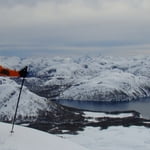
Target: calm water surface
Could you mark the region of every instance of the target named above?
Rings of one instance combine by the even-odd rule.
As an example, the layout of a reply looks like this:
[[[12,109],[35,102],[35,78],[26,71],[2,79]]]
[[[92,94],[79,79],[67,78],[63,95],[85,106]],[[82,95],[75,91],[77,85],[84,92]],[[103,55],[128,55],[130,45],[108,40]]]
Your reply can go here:
[[[58,103],[63,105],[84,110],[99,111],[123,111],[134,110],[140,113],[144,117],[150,119],[150,98],[144,98],[139,100],[127,102],[105,102],[89,101],[85,101],[69,100],[57,100]]]

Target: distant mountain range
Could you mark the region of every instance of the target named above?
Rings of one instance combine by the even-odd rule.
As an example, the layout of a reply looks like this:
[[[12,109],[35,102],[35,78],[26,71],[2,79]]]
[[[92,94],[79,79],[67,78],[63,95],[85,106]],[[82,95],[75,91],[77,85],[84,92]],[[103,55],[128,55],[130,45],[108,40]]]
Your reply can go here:
[[[40,110],[49,111],[53,108],[53,104],[49,104],[51,99],[64,99],[79,100],[102,101],[128,101],[150,96],[150,57],[145,57],[119,58],[99,56],[93,57],[86,56],[78,58],[50,57],[40,57],[24,58],[24,59],[16,57],[6,57],[0,56],[0,65],[10,68],[18,70],[25,66],[29,66],[29,73],[25,83],[21,98],[22,98],[20,105],[19,114],[24,117],[33,116],[33,118],[37,116],[37,114]],[[2,77],[0,77],[0,116],[5,118],[5,120],[12,118],[13,113],[18,93],[20,87],[21,79]]]
[[[26,86],[30,91],[35,93],[40,96],[47,98],[67,99],[80,100],[106,101],[120,101],[137,99],[141,97],[146,97],[150,96],[150,57],[133,57],[128,59],[126,58],[119,58],[99,56],[94,57],[84,56],[85,57],[75,58],[53,57],[55,58],[47,57],[43,57],[27,58],[23,59],[16,57],[0,57],[0,64],[10,68],[20,69],[27,65],[29,68],[29,73],[28,78],[26,81]]]

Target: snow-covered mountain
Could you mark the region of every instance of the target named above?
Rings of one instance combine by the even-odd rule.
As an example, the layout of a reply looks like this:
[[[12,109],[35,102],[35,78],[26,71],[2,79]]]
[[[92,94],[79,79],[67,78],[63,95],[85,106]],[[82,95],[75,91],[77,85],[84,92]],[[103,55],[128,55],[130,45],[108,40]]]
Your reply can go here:
[[[26,85],[29,90],[41,96],[48,98],[68,99],[79,100],[84,100],[107,101],[121,101],[137,99],[141,97],[150,97],[150,57],[146,56],[146,57],[118,58],[102,56],[89,57],[88,55],[83,57],[77,58],[66,57],[68,58],[60,57],[53,57],[55,58],[47,57],[43,57],[27,58],[23,59],[16,57],[0,57],[0,64],[7,67],[11,68],[20,69],[25,66],[29,66],[29,77],[26,81]]]
[[[64,116],[65,110],[49,101],[49,98],[81,100],[110,101],[118,101],[133,100],[142,97],[150,97],[150,57],[118,58],[98,56],[92,57],[85,56],[78,58],[69,58],[57,57],[53,58],[49,57],[22,58],[14,57],[0,57],[0,65],[10,68],[18,70],[25,66],[29,66],[29,74],[22,92],[21,99],[19,106],[17,120],[22,122],[27,120],[29,122],[35,119],[35,125],[40,125],[40,119],[46,119],[52,123],[52,127],[47,128],[53,130],[57,128],[53,123],[59,124],[58,122],[63,120],[64,126],[66,122],[73,124],[74,119],[82,126],[79,121],[83,123],[87,122],[86,118],[78,112],[76,119],[74,113],[70,112],[67,110]],[[77,136],[69,135],[65,135],[62,137],[70,139],[74,142],[79,143],[85,147],[92,149],[99,149],[99,147],[106,149],[114,149],[118,148],[131,149],[137,148],[142,149],[149,149],[149,134],[147,134],[147,128],[143,127],[132,127],[128,128],[120,127],[112,127],[107,130],[100,131],[99,128],[88,127]],[[0,123],[0,141],[1,145],[0,149],[12,149],[16,150],[22,148],[23,145],[25,149],[39,149],[40,149],[41,145],[46,144],[43,146],[49,146],[49,140],[54,142],[50,142],[50,147],[53,143],[56,147],[56,149],[62,149],[66,147],[64,144],[64,140],[58,140],[42,133],[36,133],[30,129],[24,129],[20,127],[17,127],[14,135],[7,134],[6,131],[11,127]],[[20,88],[21,79],[16,78],[0,77],[0,120],[8,121],[12,120]],[[38,148],[36,146],[30,138],[37,136],[40,142]],[[72,148],[83,149],[83,148],[67,142],[67,148],[72,149]],[[24,135],[28,138],[22,137],[26,140],[18,139]],[[112,143],[112,137],[120,137],[115,139]],[[146,124],[150,123],[148,121],[142,120]],[[93,120],[93,118],[87,116],[87,118]],[[41,114],[41,112],[45,115],[44,118]],[[55,143],[62,143],[62,146]],[[15,142],[17,141],[21,142],[18,144]],[[38,118],[39,124],[36,123]],[[140,138],[134,139],[135,136]],[[132,134],[133,138],[129,138]],[[144,145],[142,142],[144,138]],[[107,116],[104,118],[108,118],[108,113]],[[45,118],[50,116],[51,118]],[[27,142],[24,146],[25,141]]]
[[[12,119],[14,115],[14,111],[16,106],[18,95],[19,95],[20,85],[19,85],[14,81],[6,77],[0,77],[0,116],[1,120],[7,121],[12,120]],[[24,118],[28,119],[28,117],[33,118],[37,118],[39,111],[45,111],[49,110],[50,111],[46,98],[41,97],[29,91],[27,87],[24,87],[22,91],[22,93],[18,111],[19,117],[18,115],[19,120],[23,119]]]

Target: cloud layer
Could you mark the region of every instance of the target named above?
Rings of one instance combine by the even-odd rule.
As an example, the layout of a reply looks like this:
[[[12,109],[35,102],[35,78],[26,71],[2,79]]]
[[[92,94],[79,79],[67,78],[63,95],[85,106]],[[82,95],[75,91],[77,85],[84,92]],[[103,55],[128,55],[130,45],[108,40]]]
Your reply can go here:
[[[150,43],[149,37],[150,35],[150,16],[149,18],[150,10],[150,0],[93,0],[41,0],[25,0],[27,1],[19,0],[0,0],[0,50],[10,49],[12,45],[12,49],[16,47],[20,48],[20,50],[25,48],[29,49],[34,50],[42,48],[46,50],[59,49],[82,50],[87,51],[90,49],[110,49],[110,50],[116,47],[124,48],[127,47],[134,48],[139,46],[142,52],[142,47],[148,46]]]

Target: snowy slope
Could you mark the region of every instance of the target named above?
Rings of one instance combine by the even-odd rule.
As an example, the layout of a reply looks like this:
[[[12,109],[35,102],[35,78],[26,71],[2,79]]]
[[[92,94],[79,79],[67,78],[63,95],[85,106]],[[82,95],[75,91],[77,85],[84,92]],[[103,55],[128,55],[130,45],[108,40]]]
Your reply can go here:
[[[29,72],[30,79],[27,80],[28,84],[27,85],[29,89],[38,94],[49,98],[53,97],[54,98],[64,99],[83,100],[111,101],[118,101],[131,100],[136,99],[140,97],[150,97],[150,57],[145,57],[119,58],[99,56],[92,57],[84,56],[85,57],[75,58],[53,57],[55,58],[47,57],[43,57],[27,58],[23,59],[15,57],[0,57],[0,64],[1,64],[7,67],[11,67],[15,69],[20,69],[24,66],[28,64],[30,73]]]
[[[136,98],[150,96],[150,93],[149,88],[150,82],[149,78],[141,76],[136,76],[130,73],[121,72],[113,71],[105,71],[107,72],[103,72],[98,76],[85,82],[82,84],[73,86],[67,90],[63,92],[64,93],[60,96],[62,99],[66,99],[85,100],[90,100],[113,101],[120,101],[136,99]]]
[[[1,119],[7,121],[7,120],[11,120],[14,114],[14,112],[16,105],[19,93],[20,87],[16,82],[8,78],[0,77],[0,115]],[[47,103],[46,99],[38,96],[31,92],[25,87],[24,87],[22,91],[19,107],[18,112],[18,117],[20,117],[20,121],[22,117],[34,117],[38,116],[38,111],[41,110],[47,110]],[[5,119],[2,119],[3,118]]]
[[[149,129],[144,127],[139,127],[134,126],[130,127],[111,127],[106,130],[100,130],[99,128],[87,127],[82,133],[82,131],[77,135],[64,135],[62,136],[66,139],[68,139],[75,143],[79,144],[92,150],[149,150],[150,148],[150,131]]]
[[[87,149],[81,146],[67,140],[65,140],[61,138],[59,138],[54,135],[53,135],[36,130],[19,126],[15,126],[15,132],[12,134],[10,133],[11,125],[2,123],[0,123],[0,150],[50,150],[48,149],[57,150],[87,150]]]

